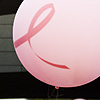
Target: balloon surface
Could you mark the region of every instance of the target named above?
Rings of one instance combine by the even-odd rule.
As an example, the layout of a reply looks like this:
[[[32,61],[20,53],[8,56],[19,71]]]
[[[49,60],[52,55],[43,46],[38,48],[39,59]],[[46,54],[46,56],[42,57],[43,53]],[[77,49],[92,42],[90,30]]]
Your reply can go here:
[[[13,40],[16,52],[18,56],[18,57],[23,65],[33,76],[42,81],[48,84],[59,87],[74,87],[86,84],[90,82],[99,77],[100,73],[100,0],[24,0],[20,7],[19,8],[15,17],[13,28]]]

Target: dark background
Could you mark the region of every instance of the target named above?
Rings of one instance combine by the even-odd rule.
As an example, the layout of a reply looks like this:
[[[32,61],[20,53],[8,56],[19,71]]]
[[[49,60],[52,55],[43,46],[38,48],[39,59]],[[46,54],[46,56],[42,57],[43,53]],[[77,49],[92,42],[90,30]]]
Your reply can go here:
[[[56,89],[55,91],[54,90],[55,89],[53,86],[50,86],[38,80],[31,75],[27,72],[22,72],[24,73],[4,73],[0,74],[0,98],[48,98],[50,96],[52,97],[51,98],[55,98],[57,94],[57,91]],[[79,87],[69,88],[60,88],[58,91],[60,93],[58,93],[59,98],[79,98],[96,99],[100,99],[100,78],[99,78],[94,81],[86,85],[84,85]],[[52,96],[50,95],[52,94],[52,93],[54,94]],[[53,91],[54,91],[54,93],[53,92]]]
[[[23,0],[0,0],[0,15],[11,14],[15,14],[18,8]]]
[[[60,88],[59,90],[55,90],[56,89],[52,86],[50,86],[42,82],[41,82],[35,78],[27,72],[14,72],[10,73],[0,73],[0,98],[48,98],[49,96],[53,98],[56,97],[58,91],[59,93],[58,97],[61,98],[91,98],[100,99],[100,78],[99,78],[92,82],[86,85],[78,87],[70,88]],[[19,6],[23,0],[0,0],[0,13],[1,17],[3,15],[15,14]],[[2,55],[4,52],[6,56],[9,53],[15,53],[15,51],[0,51],[1,55]],[[1,64],[0,66],[4,67],[4,62],[2,66]],[[8,66],[9,62],[8,62],[6,66]],[[5,39],[9,39],[9,36],[8,38]],[[5,64],[6,62],[6,60],[5,59]],[[11,36],[10,39],[12,39]],[[3,38],[0,39],[3,40]],[[1,62],[3,61],[1,60],[0,60]],[[7,61],[11,61],[9,60],[7,60]],[[21,63],[20,66],[22,66]],[[2,56],[0,56],[1,57],[2,59]],[[14,66],[13,64],[12,66]],[[54,94],[53,92],[54,91]],[[52,94],[54,95],[51,95]]]

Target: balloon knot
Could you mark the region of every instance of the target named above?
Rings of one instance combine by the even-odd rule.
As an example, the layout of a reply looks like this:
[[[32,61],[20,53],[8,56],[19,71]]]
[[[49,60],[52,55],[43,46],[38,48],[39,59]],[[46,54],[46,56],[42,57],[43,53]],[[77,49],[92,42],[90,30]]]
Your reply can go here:
[[[55,85],[55,89],[59,90],[58,89],[60,88],[56,86]]]

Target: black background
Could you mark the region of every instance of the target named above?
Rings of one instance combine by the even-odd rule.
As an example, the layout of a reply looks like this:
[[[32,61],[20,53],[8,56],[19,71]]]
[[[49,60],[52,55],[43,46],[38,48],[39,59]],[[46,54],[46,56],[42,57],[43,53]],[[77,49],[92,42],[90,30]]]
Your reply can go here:
[[[52,92],[55,88],[52,86],[46,84],[40,81],[35,78],[30,74],[27,72],[23,72],[21,73],[4,73],[0,74],[0,98],[24,98],[22,97],[27,98],[48,98],[52,93]],[[60,93],[58,93],[59,98],[90,98],[94,99],[92,98],[99,99],[100,97],[100,78],[99,78],[94,81],[85,85],[77,87],[69,88],[60,88],[58,91]],[[51,97],[51,98],[55,98],[57,93],[57,91],[56,89],[55,91]]]
[[[15,14],[16,13],[18,8],[23,0],[0,0],[0,15],[13,14]]]

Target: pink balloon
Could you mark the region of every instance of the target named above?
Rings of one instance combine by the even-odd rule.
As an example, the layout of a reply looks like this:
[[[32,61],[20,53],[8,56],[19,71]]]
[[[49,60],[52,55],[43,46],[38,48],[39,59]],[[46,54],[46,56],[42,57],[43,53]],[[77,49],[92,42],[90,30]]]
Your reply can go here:
[[[16,52],[18,56],[18,57],[25,68],[34,76],[38,79],[48,84],[59,87],[74,87],[78,86],[83,85],[90,82],[99,77],[100,73],[100,1],[98,0],[44,0],[24,0],[20,7],[19,8],[17,13],[15,17],[13,28],[13,40]]]

